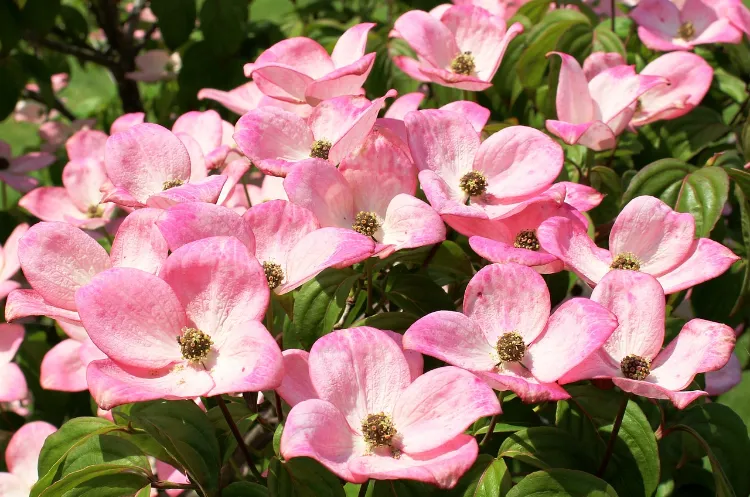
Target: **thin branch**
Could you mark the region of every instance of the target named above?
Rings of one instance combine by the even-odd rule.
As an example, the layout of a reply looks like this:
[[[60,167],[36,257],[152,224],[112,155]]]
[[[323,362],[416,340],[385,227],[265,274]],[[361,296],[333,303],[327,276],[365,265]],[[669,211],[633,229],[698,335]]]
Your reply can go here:
[[[187,483],[179,483],[167,481],[157,481],[151,483],[152,488],[157,489],[166,489],[164,490],[173,489],[189,490],[197,488],[194,484]]]
[[[484,446],[487,444],[493,433],[496,425],[497,419],[497,415],[493,415],[491,419],[490,424],[487,431],[479,444],[480,446]]]
[[[71,55],[83,61],[93,62],[100,65],[111,68],[116,67],[115,60],[99,52],[91,52],[80,47],[57,41],[46,38],[33,38],[28,41],[33,45],[35,45],[62,53]]]
[[[58,111],[66,118],[70,121],[74,121],[76,117],[63,103],[63,102],[56,97],[54,99],[54,104],[52,108]],[[23,92],[23,98],[28,100],[32,100],[46,105],[47,103],[41,96],[38,92],[33,91],[26,89]]]
[[[228,410],[225,402],[221,395],[215,397],[229,427],[238,444],[238,446],[243,454],[248,464],[250,470],[258,482],[262,482],[263,478],[262,476],[255,466],[252,456],[237,426]]]
[[[630,398],[630,393],[624,395],[623,399],[618,412],[615,418],[611,434],[600,466],[595,476],[601,477],[604,474],[613,453],[614,448],[622,423],[628,402]]]

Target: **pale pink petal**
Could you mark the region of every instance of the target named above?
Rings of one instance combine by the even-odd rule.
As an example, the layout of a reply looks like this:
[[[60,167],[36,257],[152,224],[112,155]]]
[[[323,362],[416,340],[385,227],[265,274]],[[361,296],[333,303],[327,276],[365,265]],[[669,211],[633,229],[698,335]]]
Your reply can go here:
[[[101,188],[107,181],[107,175],[103,161],[104,160],[98,159],[85,158],[80,160],[74,160],[68,163],[63,170],[62,180],[64,185],[73,201],[81,212],[85,212],[90,206],[98,206],[102,197]]]
[[[404,336],[402,334],[388,330],[381,330],[385,333],[401,347],[409,367],[411,379],[413,381],[424,373],[424,360],[421,353],[411,350],[403,350],[403,340]]]
[[[30,493],[31,485],[28,485],[24,480],[17,476],[10,473],[0,472],[0,494],[6,497],[29,497]]]
[[[86,378],[86,367],[81,360],[80,356],[81,342],[69,339],[59,343],[46,353],[41,363],[40,382],[43,389],[71,392],[83,391],[88,389]]]
[[[729,391],[742,381],[742,366],[735,352],[733,353],[725,366],[717,370],[705,373],[705,390],[710,395],[720,395]]]
[[[222,171],[222,175],[226,177],[221,193],[216,203],[220,205],[225,205],[227,199],[238,189],[244,198],[245,194],[241,192],[242,185],[238,188],[234,188],[242,181],[242,178],[252,166],[252,164],[246,157],[241,157],[241,158],[233,160],[227,164]],[[248,202],[245,198],[245,204]],[[226,205],[228,207],[231,205]]]
[[[419,61],[407,56],[393,56],[392,59],[395,65],[403,72],[414,80],[422,82],[429,82],[430,78],[421,71],[423,64]]]
[[[8,322],[28,316],[45,316],[55,319],[67,320],[74,322],[79,322],[79,316],[77,312],[51,305],[45,301],[43,297],[37,291],[33,290],[14,289],[8,294],[5,306],[5,317]]]
[[[383,117],[394,119],[403,120],[406,114],[409,112],[418,110],[419,106],[425,97],[425,94],[421,92],[413,92],[401,96],[393,101],[393,102],[385,113]]]
[[[621,65],[626,65],[626,62],[622,55],[618,52],[594,52],[584,60],[583,70],[586,80],[589,81],[595,76],[601,72],[609,68]]]
[[[424,11],[412,10],[399,17],[394,24],[394,28],[398,33],[415,51],[420,57],[433,66],[442,69],[450,67],[451,62],[459,54],[459,48],[453,35],[447,26],[434,17]]]
[[[14,174],[7,171],[0,171],[0,181],[6,184],[13,189],[22,193],[30,191],[40,184],[37,179],[24,175]]]
[[[282,382],[276,389],[277,394],[281,396],[285,402],[292,407],[306,400],[312,399],[316,399],[318,395],[313,386],[310,378],[308,360],[309,362],[309,353],[303,350],[291,349],[283,351],[283,361],[284,373]]]
[[[72,323],[67,321],[60,320],[55,322],[63,331],[67,336],[75,340],[80,342],[89,340],[88,335],[86,331],[83,327],[80,322],[76,323]]]
[[[220,116],[215,110],[209,110],[204,112],[194,111],[187,112],[179,117],[172,126],[172,133],[184,133],[190,136],[198,142],[204,155],[209,153],[221,145],[222,141],[222,121]]]
[[[657,50],[672,50],[681,48],[672,43],[672,39],[676,37],[681,24],[679,7],[668,0],[641,0],[639,4],[630,14],[639,26],[638,33],[641,40],[647,47]]]
[[[517,394],[524,403],[536,403],[568,399],[570,396],[563,388],[556,383],[542,383],[532,376],[530,372],[521,365],[514,363],[500,365],[497,372],[481,372],[475,373],[497,391],[511,391]]]
[[[564,265],[554,256],[548,253],[540,251],[534,251],[522,248],[516,248],[506,243],[479,236],[472,236],[469,240],[471,248],[479,255],[483,258],[496,263],[506,263],[511,262],[534,268],[542,274],[547,274],[561,271]]]
[[[173,289],[163,280],[149,273],[134,268],[114,268],[97,275],[89,284],[76,291],[76,300],[82,322],[94,344],[111,359],[133,367],[159,369],[182,360],[182,354],[176,338],[182,334],[181,329],[189,324],[186,315]]]
[[[404,194],[397,194],[388,206],[382,227],[382,238],[380,242],[384,245],[393,246],[393,250],[399,250],[440,243],[445,240],[446,232],[445,226],[441,218],[434,209],[422,201],[410,195]]]
[[[28,193],[19,200],[19,205],[36,217],[44,221],[51,221],[66,222],[68,218],[84,220],[88,217],[76,206],[65,188],[61,187],[39,187]]]
[[[189,134],[181,132],[182,133],[175,133],[185,147],[190,157],[191,168],[190,181],[194,181],[203,179],[207,177],[207,168],[206,159],[199,143],[192,137]]]
[[[15,275],[20,267],[20,263],[18,255],[19,240],[25,235],[29,228],[28,223],[21,223],[16,226],[6,240],[4,246],[0,247],[0,282],[8,279]]]
[[[138,124],[141,124],[145,122],[145,113],[141,112],[131,113],[125,114],[117,118],[112,124],[110,128],[110,135],[126,130]]]
[[[686,259],[670,271],[657,277],[666,294],[672,294],[721,275],[735,262],[741,259],[728,248],[719,243],[707,238],[701,238],[692,242]]]
[[[201,202],[216,203],[221,193],[223,186],[227,179],[225,175],[212,175],[203,180],[189,183],[160,192],[148,198],[146,204],[150,207],[165,209],[170,207],[179,203],[196,202]]]
[[[18,365],[14,363],[0,364],[0,374],[3,379],[2,384],[0,384],[0,402],[13,402],[26,399],[28,396],[28,387],[23,373]]]
[[[319,160],[306,164],[301,164],[293,168],[284,180],[284,188],[291,202],[312,212],[319,221],[321,226],[327,226],[351,228],[357,213],[354,202],[354,193],[351,187],[340,170],[326,161]]]
[[[335,67],[340,68],[355,62],[363,56],[366,48],[368,32],[376,25],[373,23],[362,23],[353,26],[343,33],[337,42],[331,55],[331,58]]]
[[[563,185],[566,191],[564,202],[580,212],[587,212],[600,204],[605,196],[591,187],[572,182],[559,182],[554,185]]]
[[[669,400],[679,409],[683,409],[699,397],[707,395],[707,392],[699,390],[683,391],[672,391],[657,384],[646,381],[639,381],[626,378],[612,378],[614,384],[624,391],[632,393],[638,396],[656,399],[662,399]]]
[[[474,102],[468,101],[457,101],[446,104],[439,109],[458,113],[464,116],[471,124],[478,133],[481,133],[484,127],[487,123],[490,117],[490,111],[486,108]]]
[[[561,121],[551,120],[545,122],[546,129],[563,140],[566,144],[579,144],[596,151],[606,150],[614,147],[616,143],[616,136],[611,128],[601,121],[592,121],[581,124],[572,124]]]
[[[167,242],[155,224],[161,215],[163,211],[156,209],[144,208],[133,212],[127,216],[120,226],[113,241],[110,256],[113,267],[127,267],[140,269],[156,275],[167,257],[168,251]]]
[[[29,487],[38,480],[37,464],[39,456],[42,450],[45,440],[57,430],[55,426],[43,421],[34,421],[24,425],[11,437],[5,452],[5,458],[9,472],[23,480]]]
[[[162,213],[156,224],[169,245],[169,250],[174,251],[188,243],[205,238],[217,236],[233,236],[240,240],[252,253],[255,249],[255,240],[251,229],[239,214],[228,208],[212,204],[195,202],[175,205]]]
[[[596,111],[596,106],[589,92],[588,82],[584,71],[573,56],[560,52],[551,52],[548,56],[552,54],[559,55],[561,59],[561,64],[556,99],[557,118],[561,121],[572,124],[582,124],[597,120]]]
[[[93,159],[103,161],[104,159],[106,142],[108,138],[107,134],[101,131],[83,128],[71,136],[65,143],[66,152],[70,161]]]
[[[0,281],[0,301],[6,298],[12,291],[17,289],[21,287],[21,284],[15,281],[9,280],[4,281]],[[5,318],[9,320],[9,318]]]
[[[196,97],[200,100],[207,99],[214,100],[236,114],[242,115],[251,110],[259,106],[259,104],[264,95],[257,87],[257,85],[253,80],[227,92],[215,89],[201,89]]]
[[[23,326],[15,324],[0,323],[0,364],[5,364],[10,363],[16,354],[24,338],[25,334]]]

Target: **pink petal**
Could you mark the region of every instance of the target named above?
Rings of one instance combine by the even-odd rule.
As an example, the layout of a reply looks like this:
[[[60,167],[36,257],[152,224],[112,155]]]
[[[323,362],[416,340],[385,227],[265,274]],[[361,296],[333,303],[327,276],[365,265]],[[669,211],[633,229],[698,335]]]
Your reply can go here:
[[[0,323],[0,364],[5,364],[10,363],[16,354],[24,338],[25,334],[23,326],[15,324]]]
[[[634,103],[641,95],[653,88],[666,85],[669,81],[659,76],[636,75],[634,66],[626,66],[622,65],[604,70],[592,79],[589,83],[589,89],[592,97],[599,108],[596,118],[601,120],[612,127],[616,135],[623,131],[612,124],[615,118]]]
[[[222,121],[220,116],[215,110],[209,110],[204,112],[192,111],[186,113],[177,118],[172,127],[172,133],[184,133],[190,136],[198,142],[204,155],[209,153],[221,145],[222,141]]]
[[[657,50],[673,50],[678,47],[672,43],[672,39],[676,37],[681,24],[679,7],[668,0],[644,0],[629,14],[639,26],[638,32],[642,42],[649,48]]]
[[[707,395],[707,392],[699,390],[685,391],[673,391],[656,384],[645,381],[640,381],[623,378],[613,378],[614,384],[624,391],[629,392],[642,397],[670,400],[678,409],[683,409],[699,397]]]
[[[348,463],[356,454],[365,452],[364,440],[353,431],[343,414],[332,404],[324,400],[310,399],[294,406],[287,418],[281,438],[281,455],[287,460],[297,457],[309,457],[315,459],[341,478],[351,482],[362,483],[367,481],[367,476],[354,476],[348,467]]]
[[[9,473],[2,472],[0,475],[0,493],[5,497],[28,497],[30,494],[31,485],[29,485],[19,477]]]
[[[729,391],[742,381],[742,366],[735,352],[733,353],[725,366],[717,370],[705,373],[705,390],[710,395],[720,395]]]
[[[57,344],[45,355],[41,365],[40,383],[43,389],[71,392],[83,391],[88,389],[86,378],[86,367],[81,360],[80,356],[81,342],[69,338]]]
[[[175,205],[162,213],[156,224],[162,235],[169,245],[169,250],[174,251],[188,243],[206,238],[218,236],[234,236],[244,244],[251,253],[255,251],[255,240],[251,229],[239,214],[228,208],[212,204],[195,202]]]
[[[155,124],[145,123],[130,128],[114,135],[107,140],[105,162],[108,176],[116,187],[125,188],[138,202],[145,203],[151,195],[163,191],[165,182],[175,180],[188,181],[190,177],[190,158],[185,147],[179,139],[167,129]]]
[[[235,187],[242,181],[242,177],[248,172],[252,165],[252,163],[247,159],[243,157],[229,162],[223,170],[222,175],[226,177],[226,181],[223,186],[221,193],[216,203],[229,207],[229,205],[225,205],[227,198],[235,191]],[[283,187],[279,188],[283,191]],[[245,196],[243,192],[242,196]]]
[[[110,135],[126,130],[136,125],[141,124],[145,122],[145,114],[141,112],[131,113],[125,114],[117,118],[112,124],[110,128]]]
[[[563,140],[566,144],[579,144],[596,151],[606,150],[614,147],[616,143],[616,136],[611,128],[601,121],[592,121],[581,124],[572,124],[561,121],[551,120],[547,120],[545,124],[546,129]]]
[[[163,211],[156,209],[144,208],[133,212],[127,216],[120,226],[113,241],[110,257],[114,267],[127,267],[140,269],[156,275],[167,257],[168,251],[167,242],[160,232],[155,223]]]
[[[186,133],[175,133],[185,147],[190,157],[191,168],[190,181],[194,181],[203,179],[207,177],[207,167],[206,160],[200,145],[196,140]]]
[[[361,427],[361,423],[368,415],[383,412],[392,412],[399,398],[411,382],[408,364],[400,347],[389,337],[377,329],[366,327],[358,327],[333,332],[317,340],[313,346],[309,358],[310,378],[321,399],[332,403],[343,415],[354,429]]]
[[[68,310],[76,310],[74,295],[78,288],[88,283],[94,275],[110,267],[109,257],[103,247],[82,231],[67,224],[42,222],[33,226],[19,242],[19,259],[25,275],[34,290],[39,293],[48,304]]]
[[[399,17],[394,24],[394,28],[419,56],[434,67],[441,68],[450,67],[451,61],[459,54],[459,49],[453,34],[448,27],[432,16],[425,12],[417,10],[412,10]]]
[[[393,102],[385,113],[383,117],[394,119],[403,120],[406,114],[409,112],[418,110],[419,106],[425,97],[425,94],[421,92],[414,92],[403,95],[396,99]]]
[[[39,187],[28,193],[19,200],[19,205],[36,217],[44,221],[49,221],[66,222],[66,218],[81,219],[86,219],[86,215],[76,206],[65,188],[59,187]]]
[[[467,286],[464,299],[464,313],[481,328],[488,342],[494,345],[502,334],[515,331],[521,335],[527,345],[534,341],[544,330],[550,313],[550,298],[548,289],[542,277],[530,267],[512,264],[495,264],[484,267],[472,279]]]
[[[62,180],[72,200],[81,212],[85,212],[91,206],[95,206],[99,205],[102,195],[100,189],[107,180],[107,174],[102,160],[96,159],[82,159],[80,160],[74,160],[68,163],[63,170]]]
[[[565,198],[565,203],[571,206],[575,209],[581,212],[587,212],[600,204],[604,198],[604,195],[589,186],[571,182],[559,182],[554,185],[563,185],[566,191]]]
[[[215,89],[201,89],[198,93],[197,97],[199,100],[208,99],[216,101],[231,111],[237,114],[242,115],[259,106],[259,104],[264,95],[257,87],[256,82],[250,81],[228,92]]]
[[[329,226],[350,228],[355,220],[356,212],[354,202],[354,192],[340,170],[326,161],[319,160],[306,164],[297,166],[291,170],[284,180],[284,187],[291,202],[312,212],[319,221],[322,226]]]
[[[37,462],[43,446],[46,439],[58,429],[54,426],[44,421],[35,421],[23,425],[11,438],[5,452],[5,458],[9,472],[20,478],[30,487],[38,480]]]
[[[44,299],[37,291],[31,290],[15,289],[9,293],[5,306],[5,317],[8,322],[28,316],[45,316],[55,319],[60,319],[75,322],[79,322],[79,316],[77,312],[50,305]]]
[[[484,107],[474,102],[468,101],[453,101],[441,107],[440,110],[445,110],[458,113],[464,116],[471,124],[478,133],[482,133],[481,132],[487,123],[490,117],[490,111]]]
[[[6,298],[12,291],[17,289],[21,287],[21,284],[15,281],[10,280],[0,281],[0,301]]]
[[[106,142],[108,138],[107,134],[101,131],[83,128],[71,136],[65,143],[66,152],[70,161],[93,159],[101,161],[104,160]]]
[[[553,54],[561,56],[561,64],[556,98],[557,118],[561,121],[573,124],[582,124],[596,120],[596,106],[589,92],[588,82],[584,71],[573,56],[560,52],[552,52],[547,55]]]
[[[393,246],[393,250],[399,250],[424,246],[439,243],[445,240],[446,234],[445,226],[439,214],[432,208],[422,201],[410,195],[404,194],[397,194],[388,205],[382,228],[383,235],[381,240],[381,244]]]
[[[393,56],[392,59],[395,65],[403,72],[414,80],[422,82],[427,82],[431,81],[429,77],[420,70],[426,66],[421,62],[407,56]]]
[[[19,240],[25,235],[29,228],[28,223],[21,223],[16,226],[6,240],[4,246],[0,247],[0,282],[8,279],[14,276],[20,267],[20,263],[18,255]]]
[[[373,23],[362,23],[353,26],[344,32],[337,42],[331,55],[331,58],[335,67],[340,68],[353,63],[360,59],[364,54],[366,48],[368,32],[376,25]]]
[[[676,267],[667,273],[657,277],[666,294],[671,294],[691,287],[703,282],[714,278],[722,274],[735,262],[741,259],[728,248],[708,238],[701,238],[691,243],[687,258]]]
[[[105,410],[127,403],[161,399],[172,400],[192,399],[207,394],[213,386],[213,382],[208,372],[191,366],[179,368],[145,369],[123,368],[110,359],[93,361],[87,368],[87,380],[91,394],[99,407]]]
[[[619,52],[594,52],[584,60],[583,69],[586,80],[589,81],[595,76],[601,72],[609,68],[621,65],[626,65],[626,61]]]
[[[216,203],[221,193],[223,186],[228,177],[221,175],[212,175],[203,180],[189,183],[163,191],[149,197],[146,203],[150,207],[165,209],[170,207],[179,203],[196,202],[201,202]]]
[[[9,173],[21,174],[42,169],[54,163],[56,159],[54,155],[44,152],[32,152],[25,155],[15,158],[10,161],[10,167],[8,170]]]
[[[82,322],[94,344],[111,359],[131,367],[156,369],[163,368],[182,360],[182,354],[176,338],[182,334],[181,329],[189,324],[185,313],[173,289],[163,280],[151,274],[132,268],[114,268],[97,275],[89,284],[76,291],[76,298]]]
[[[424,373],[424,360],[421,353],[410,350],[405,350],[403,347],[403,340],[404,336],[402,334],[388,330],[380,330],[385,333],[401,347],[409,367],[411,379],[413,381]]]
[[[276,392],[282,397],[284,401],[292,407],[306,400],[312,399],[316,399],[318,395],[313,386],[310,378],[308,360],[309,362],[309,352],[302,350],[292,349],[283,351],[283,362],[284,374],[281,384],[276,388]]]
[[[28,396],[28,387],[23,373],[18,365],[14,363],[0,364],[0,374],[4,380],[0,386],[0,402],[13,402],[26,399]]]
[[[548,274],[561,271],[564,265],[554,256],[548,253],[520,248],[516,248],[508,244],[501,242],[478,236],[472,236],[469,240],[471,248],[479,255],[483,258],[496,263],[506,263],[510,262],[535,268],[541,274]]]
[[[40,182],[35,178],[29,177],[24,175],[14,174],[8,171],[0,171],[0,181],[6,184],[13,189],[22,193],[27,192],[35,188]]]
[[[503,365],[499,368],[499,372],[481,372],[476,374],[494,389],[500,391],[511,391],[517,394],[522,401],[526,403],[536,403],[568,399],[570,396],[563,388],[556,383],[542,383],[532,376],[530,372],[519,364],[512,363],[507,365]]]

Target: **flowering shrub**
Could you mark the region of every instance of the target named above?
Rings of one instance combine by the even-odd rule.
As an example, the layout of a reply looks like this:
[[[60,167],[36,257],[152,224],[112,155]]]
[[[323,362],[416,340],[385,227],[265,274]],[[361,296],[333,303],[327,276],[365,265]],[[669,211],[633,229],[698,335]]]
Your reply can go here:
[[[0,0],[0,320],[0,497],[294,497],[528,497],[609,497],[750,496],[750,332],[750,9],[740,0],[421,0],[352,1],[264,0]]]

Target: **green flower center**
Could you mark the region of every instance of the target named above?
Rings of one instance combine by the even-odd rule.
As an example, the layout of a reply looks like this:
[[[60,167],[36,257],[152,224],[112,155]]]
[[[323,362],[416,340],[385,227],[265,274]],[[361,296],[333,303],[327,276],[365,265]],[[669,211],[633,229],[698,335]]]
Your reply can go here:
[[[475,63],[474,58],[471,52],[467,51],[462,53],[455,57],[451,64],[451,71],[457,74],[466,75],[470,75],[474,72],[475,68]]]
[[[640,270],[640,261],[634,254],[629,252],[627,252],[617,255],[610,267],[612,269],[616,269],[638,271]]]
[[[622,359],[621,364],[621,371],[625,377],[634,380],[643,380],[649,376],[651,363],[650,360],[634,354],[631,354]]]
[[[331,142],[325,139],[321,139],[314,142],[311,149],[310,157],[323,159],[326,160],[328,159],[330,150],[332,146]]]
[[[521,230],[516,237],[514,243],[514,248],[521,248],[536,251],[540,250],[540,244],[534,230]]]
[[[523,339],[519,333],[512,331],[513,332],[508,332],[499,337],[496,348],[499,358],[501,362],[520,362],[525,355],[526,349]]]
[[[372,237],[376,233],[380,226],[377,216],[374,212],[369,212],[361,211],[356,214],[352,229],[357,232],[366,236]]]
[[[694,38],[696,33],[695,28],[692,22],[689,21],[684,23],[679,27],[678,32],[679,37],[684,40],[688,41]]]
[[[184,185],[184,181],[180,179],[171,179],[173,180],[168,180],[163,183],[163,191],[176,187]]]
[[[177,337],[177,341],[180,346],[183,358],[193,363],[201,362],[207,358],[211,349],[213,342],[209,336],[200,330],[193,328],[184,327],[182,330],[183,335]]]
[[[267,261],[262,264],[268,283],[270,289],[272,290],[278,287],[282,282],[284,278],[284,274],[282,268],[279,264],[272,262]]]
[[[477,171],[470,171],[463,176],[460,180],[459,185],[460,188],[471,197],[478,196],[485,193],[487,186],[487,179],[483,174]]]

